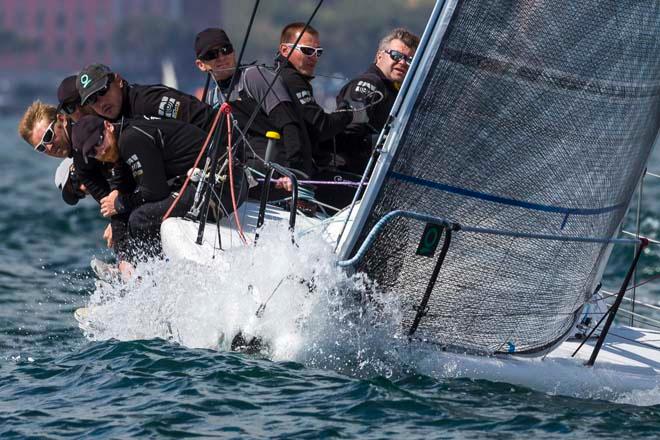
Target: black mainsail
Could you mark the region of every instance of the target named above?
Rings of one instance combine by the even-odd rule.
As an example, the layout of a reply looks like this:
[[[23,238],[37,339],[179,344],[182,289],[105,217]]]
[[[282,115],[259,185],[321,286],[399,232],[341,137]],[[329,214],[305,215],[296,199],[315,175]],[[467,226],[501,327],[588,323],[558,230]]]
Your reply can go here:
[[[409,210],[449,219],[464,225],[525,233],[577,237],[615,237],[657,137],[660,124],[660,2],[644,0],[586,0],[561,2],[552,0],[487,1],[448,0],[437,5],[394,110],[394,122],[357,216],[340,255],[351,256],[378,220],[393,210]],[[541,354],[563,340],[599,281],[611,247],[606,244],[456,232],[414,336],[439,344],[484,353],[514,353]],[[398,218],[387,224],[358,266],[383,288],[399,293],[405,306],[404,325],[411,326],[437,259],[416,254],[426,224],[410,218]]]

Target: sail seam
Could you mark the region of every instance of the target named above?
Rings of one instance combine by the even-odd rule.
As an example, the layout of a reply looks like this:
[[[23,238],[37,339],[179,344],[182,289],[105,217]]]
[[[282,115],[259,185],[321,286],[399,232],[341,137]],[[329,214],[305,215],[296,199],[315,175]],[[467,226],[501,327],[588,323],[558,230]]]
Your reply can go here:
[[[494,73],[505,74],[519,77],[532,82],[544,82],[562,89],[571,90],[579,90],[594,94],[621,97],[650,97],[660,95],[660,85],[657,81],[645,86],[630,86],[596,81],[592,79],[584,80],[543,69],[520,65],[484,56],[449,48],[443,48],[441,58],[467,66]]]

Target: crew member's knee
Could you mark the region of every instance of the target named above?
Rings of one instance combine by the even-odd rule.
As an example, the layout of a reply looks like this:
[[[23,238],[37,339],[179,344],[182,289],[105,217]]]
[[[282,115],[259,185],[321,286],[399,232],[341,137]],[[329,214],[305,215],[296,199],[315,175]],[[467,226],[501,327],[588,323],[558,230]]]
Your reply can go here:
[[[156,218],[153,214],[149,212],[145,209],[138,208],[131,213],[129,217],[129,229],[133,232],[140,232],[150,230],[156,228],[160,223],[160,218]]]

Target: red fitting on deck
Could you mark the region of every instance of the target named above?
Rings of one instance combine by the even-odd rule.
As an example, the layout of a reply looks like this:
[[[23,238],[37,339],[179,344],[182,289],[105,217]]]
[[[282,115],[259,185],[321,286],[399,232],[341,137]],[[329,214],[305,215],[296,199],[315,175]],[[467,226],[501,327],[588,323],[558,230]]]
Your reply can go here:
[[[232,111],[231,106],[229,105],[230,104],[226,102],[221,105],[219,110],[221,113],[230,114]]]

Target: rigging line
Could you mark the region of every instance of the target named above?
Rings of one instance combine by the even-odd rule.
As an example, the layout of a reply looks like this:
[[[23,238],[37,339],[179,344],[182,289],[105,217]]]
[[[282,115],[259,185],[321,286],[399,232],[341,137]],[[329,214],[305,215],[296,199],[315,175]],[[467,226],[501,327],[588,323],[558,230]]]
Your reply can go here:
[[[322,74],[315,72],[314,74],[314,78],[318,77],[322,77],[332,79],[338,79],[346,81],[349,81],[349,78],[341,76],[335,76],[326,74]],[[274,71],[277,69],[272,66],[262,62],[263,63],[257,64],[255,63],[254,65],[265,68],[265,69]]]
[[[358,108],[351,108],[337,109],[329,113],[331,114],[348,112],[346,113],[353,113],[357,112],[364,111],[378,104],[383,101],[384,97],[383,93],[377,90],[373,90],[364,96],[364,100],[371,100],[372,95],[379,95],[375,101],[368,102],[370,103]],[[257,67],[261,67],[265,69],[277,72],[277,69],[274,68],[265,64],[258,64]],[[266,78],[261,71],[257,69],[265,83],[267,82]],[[281,103],[282,101],[276,96]],[[321,75],[315,75],[316,76],[323,76]]]
[[[266,300],[266,301],[259,305],[259,306],[255,314],[256,317],[262,317],[265,310],[266,306],[270,300],[279,288],[284,281],[284,280],[289,279],[293,279],[293,275],[287,275],[281,279],[269,296]]]
[[[237,131],[239,135],[236,140],[232,146],[234,150],[241,141],[246,145],[254,156],[255,157],[265,163],[265,160],[257,154],[242,130],[239,125],[237,121],[231,113],[231,118],[233,129]],[[221,105],[228,102],[225,97],[221,92],[219,96],[222,100]],[[219,88],[218,82],[214,79],[217,88]],[[224,153],[219,160],[223,160],[225,153]]]
[[[635,238],[639,240],[640,236],[640,223],[641,209],[643,189],[644,177],[646,172],[646,168],[640,179],[638,185],[638,196],[636,214],[636,225]],[[632,289],[632,310],[633,314],[630,315],[630,325],[633,326],[634,324],[634,315],[636,291],[637,277],[637,267],[635,267],[632,280],[633,284]],[[633,257],[634,258],[638,246],[635,246]]]
[[[353,186],[357,187],[360,186],[360,182],[347,180],[338,181],[332,180],[299,180],[298,183],[301,184],[317,185],[321,186],[325,185],[340,186]],[[262,178],[258,178],[257,181],[262,182],[265,180]],[[367,181],[362,185],[367,185],[368,183]]]
[[[575,315],[575,312],[551,312],[541,313],[533,311],[528,312],[506,313],[492,313],[488,312],[478,313],[470,312],[470,316],[480,319],[504,318],[525,317],[545,317],[568,316]],[[456,313],[434,313],[430,310],[426,316],[447,319],[456,318]],[[607,312],[600,312],[596,311],[594,312],[589,312],[581,313],[580,316],[587,315],[601,315]],[[463,310],[470,310],[467,305]]]
[[[660,307],[650,304],[639,301],[637,301],[637,304],[651,309],[660,311]],[[609,299],[616,296],[617,294],[612,292],[604,291],[602,291],[608,295],[605,296],[604,294],[603,298],[604,300]],[[624,297],[623,300],[626,301],[630,302],[633,301],[629,298]]]
[[[242,61],[245,50],[253,24],[260,1],[261,0],[256,0],[254,5],[248,26],[242,44],[238,59],[237,66],[240,66]],[[238,75],[239,69],[236,69],[233,74],[225,96],[225,102],[227,102],[235,85]]]
[[[206,102],[206,101],[208,94],[210,84],[211,76],[212,78],[212,74],[211,72],[207,72],[207,76],[205,82],[204,88],[203,90],[201,102]]]
[[[230,216],[226,211],[222,205],[221,200],[219,196],[216,192],[214,186],[209,186],[212,195],[216,198],[217,205],[216,224],[216,235],[215,240],[217,240],[219,250],[222,251],[222,237],[220,221],[221,215],[221,210],[224,211],[226,216]],[[212,258],[215,259],[216,253],[216,249],[214,245]],[[224,182],[222,182],[220,190],[220,194],[222,194],[224,187]],[[230,241],[231,244],[231,238]]]
[[[658,274],[646,279],[632,287],[629,287],[626,291],[632,290],[634,286],[635,287],[640,287],[652,281],[656,280],[660,278],[660,274]],[[609,292],[607,291],[602,291],[607,293],[611,296],[616,296],[616,293]]]
[[[660,347],[653,345],[649,344],[645,341],[638,341],[631,338],[626,337],[616,333],[611,333],[612,335],[624,340],[655,350],[660,350]],[[657,342],[659,341],[653,340],[649,342]]]
[[[633,315],[637,317],[638,319],[648,321],[648,322],[644,323],[650,327],[660,329],[660,321],[657,320],[638,313],[635,313],[628,310],[622,309],[621,308],[620,312],[629,315]]]
[[[660,175],[653,173],[647,171],[646,174],[646,175],[658,178],[660,178]]]
[[[628,231],[622,230],[621,232],[626,235],[631,236],[637,237],[638,236],[636,233]],[[653,244],[660,244],[660,241],[646,237],[652,245]]]
[[[224,184],[219,193],[215,191],[213,187],[210,188],[211,194],[215,197],[218,202],[218,209],[221,210],[227,220],[228,225],[231,227],[232,223],[231,222],[231,215],[220,201],[221,200],[220,195],[224,189]],[[233,234],[230,234],[229,237],[230,242],[228,247],[229,249],[233,248]],[[218,231],[218,237],[220,237],[220,218],[216,223]],[[222,251],[223,251],[221,246],[216,249]],[[232,232],[236,232],[233,229]]]
[[[273,86],[279,77],[282,69],[277,69],[273,78],[268,87],[266,91],[261,98],[258,103],[251,115],[248,121],[245,125],[244,130],[246,132],[248,131],[260,109],[263,102],[270,92]],[[312,20],[323,3],[324,0],[319,0],[319,2],[301,31],[293,45],[294,49],[297,46],[304,33]],[[287,63],[294,51],[292,50],[286,58]]]
[[[243,242],[243,243],[247,245],[247,241],[243,232],[242,226],[238,214],[238,209],[235,195],[233,170],[232,145],[232,140],[231,111],[231,107],[227,104],[225,104],[227,123],[228,136],[227,153],[230,192],[234,216],[236,221],[236,225],[238,230],[239,236]]]
[[[201,159],[211,140],[216,129],[218,122],[220,118],[220,112],[218,112],[215,117],[213,123],[196,159],[192,168],[197,168]],[[182,186],[179,191],[179,193],[166,212],[162,219],[162,221],[166,220],[169,216],[174,208],[177,204],[188,185],[193,174],[194,173],[187,174],[187,176]]]

